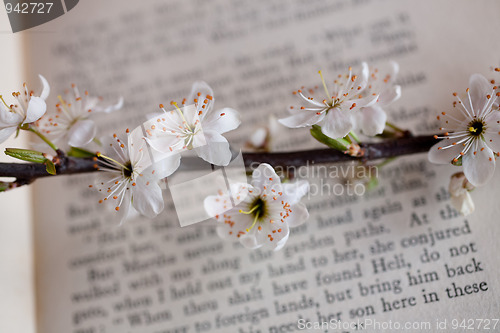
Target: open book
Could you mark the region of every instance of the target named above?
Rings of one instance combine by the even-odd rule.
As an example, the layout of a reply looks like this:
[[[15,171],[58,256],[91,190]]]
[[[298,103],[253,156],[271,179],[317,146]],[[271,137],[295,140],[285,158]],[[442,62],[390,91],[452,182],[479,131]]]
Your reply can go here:
[[[285,247],[277,252],[262,250],[250,251],[219,239],[211,221],[180,228],[168,191],[164,191],[168,209],[152,221],[135,215],[120,227],[88,187],[94,174],[39,180],[32,186],[35,296],[35,314],[26,318],[39,333],[179,332],[280,332],[379,331],[404,328],[415,331],[486,330],[499,331],[499,244],[498,203],[500,179],[496,174],[491,184],[473,192],[477,211],[467,219],[458,215],[450,206],[447,188],[452,169],[431,165],[424,154],[398,159],[379,171],[380,186],[362,196],[335,191],[336,177],[314,172],[314,165],[305,176],[318,192],[308,197],[309,221],[293,230]],[[99,126],[106,131],[137,127],[160,104],[186,96],[193,81],[204,80],[214,88],[217,107],[233,107],[242,113],[242,126],[228,135],[231,144],[242,147],[256,126],[265,125],[270,115],[285,116],[287,106],[296,102],[290,91],[318,82],[318,68],[328,75],[365,61],[374,66],[393,59],[401,65],[398,80],[403,90],[402,98],[387,109],[390,120],[417,133],[433,133],[438,127],[434,115],[451,107],[451,92],[465,89],[470,74],[477,72],[487,75],[490,67],[499,63],[500,2],[451,0],[430,2],[392,0],[244,1],[109,1],[86,0],[58,19],[23,33],[26,71],[33,82],[39,72],[51,82],[52,93],[47,104],[56,104],[56,95],[73,84],[105,97],[124,96],[124,109],[102,117]],[[283,130],[276,143],[277,150],[295,150],[318,146],[306,130]]]

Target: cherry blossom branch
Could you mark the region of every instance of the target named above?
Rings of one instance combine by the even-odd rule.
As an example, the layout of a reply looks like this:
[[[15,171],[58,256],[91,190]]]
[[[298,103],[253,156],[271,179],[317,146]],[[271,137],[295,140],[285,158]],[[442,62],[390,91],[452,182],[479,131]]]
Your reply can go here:
[[[275,167],[288,167],[292,166],[297,167],[312,164],[322,164],[344,162],[356,160],[367,161],[375,160],[425,152],[429,150],[437,140],[432,136],[417,136],[415,137],[407,137],[391,140],[385,140],[381,142],[361,144],[361,152],[362,156],[356,157],[348,155],[334,149],[321,149],[287,152],[257,153],[251,152],[243,153],[243,159],[247,168],[254,166],[258,163],[267,163]],[[14,177],[17,179],[11,183],[0,182],[0,191],[2,187],[6,190],[29,184],[39,178],[51,176],[46,170],[46,166],[42,164],[30,163],[0,163],[0,177]],[[96,158],[85,158],[65,157],[56,162],[56,175],[67,175],[87,173],[97,171],[97,165]]]
[[[30,184],[39,178],[53,176],[47,172],[46,166],[44,164],[30,163],[0,163],[0,177],[13,177],[16,179],[11,182],[0,182],[0,192]],[[97,171],[97,164],[95,159],[91,158],[79,158],[60,156],[62,157],[56,165],[56,175],[66,175],[79,174]]]
[[[250,167],[254,163],[268,163],[274,167],[281,166],[281,167],[292,166],[296,167],[313,164],[320,164],[344,162],[356,160],[368,161],[426,152],[437,142],[434,136],[415,136],[383,141],[378,143],[370,143],[360,144],[361,148],[361,157],[355,157],[334,149],[320,149],[290,152],[260,153],[243,153],[243,157],[246,167]]]

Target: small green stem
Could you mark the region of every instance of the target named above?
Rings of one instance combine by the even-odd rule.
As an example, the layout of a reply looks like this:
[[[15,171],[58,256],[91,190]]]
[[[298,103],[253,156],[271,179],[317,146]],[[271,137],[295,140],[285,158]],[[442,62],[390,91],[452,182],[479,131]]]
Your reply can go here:
[[[41,139],[46,143],[57,153],[58,153],[58,148],[45,136],[37,130],[31,126],[24,130],[26,130],[30,131],[34,133]],[[23,127],[22,129],[24,129]]]
[[[362,143],[361,142],[359,138],[355,133],[351,131],[348,135],[349,136],[353,139],[358,143]]]
[[[350,137],[349,138],[349,134],[344,137],[342,138],[345,140],[350,144],[352,144],[353,143]]]
[[[396,131],[403,133],[406,132],[406,131],[395,125],[389,122],[386,122],[386,126],[387,126],[395,130]]]

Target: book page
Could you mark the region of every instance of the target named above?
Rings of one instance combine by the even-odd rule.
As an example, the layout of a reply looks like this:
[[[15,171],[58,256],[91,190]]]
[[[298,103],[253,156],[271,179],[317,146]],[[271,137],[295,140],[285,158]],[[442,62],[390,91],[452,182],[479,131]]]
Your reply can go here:
[[[34,275],[33,264],[32,211],[32,187],[25,187],[0,194],[0,274],[2,284],[0,290],[0,332],[24,332],[28,333],[35,332],[36,322],[35,318]],[[2,64],[0,71],[0,95],[3,94],[9,101],[11,92],[20,90],[25,79],[24,60],[22,49],[22,36],[12,34],[6,12],[0,8],[0,44],[4,51],[1,56]],[[4,149],[10,147],[24,148],[29,144],[28,136],[23,133],[17,138],[12,137],[0,144],[0,162],[6,162],[13,163],[18,161],[3,154]],[[12,181],[12,179],[5,179],[5,181]]]
[[[334,331],[336,322],[347,323],[340,331],[384,331],[392,323],[416,330],[448,331],[466,320],[484,319],[492,330],[498,319],[498,239],[500,227],[496,221],[499,177],[473,194],[478,210],[466,219],[452,210],[446,188],[453,169],[431,165],[424,154],[397,159],[379,171],[380,186],[361,196],[337,185],[342,181],[338,166],[313,166],[296,173],[311,182],[311,194],[306,202],[311,216],[305,224],[291,231],[290,239],[282,251],[250,250],[219,240],[212,221],[181,228],[166,190],[166,211],[152,221],[135,215],[120,227],[89,187],[92,174],[36,181],[35,231],[38,332],[242,332]],[[364,60],[378,66],[391,59],[399,62],[401,70],[398,78],[404,96],[387,109],[390,121],[421,134],[437,131],[436,114],[451,107],[451,92],[465,90],[469,75],[476,72],[487,74],[490,67],[499,63],[500,45],[495,43],[500,26],[497,16],[500,5],[492,1],[441,1],[437,3],[394,0],[322,1],[162,1],[132,2],[87,0],[64,16],[38,29],[46,30],[29,40],[30,73],[43,73],[52,84],[53,92],[61,91],[72,84],[110,98],[125,96],[124,109],[99,119],[100,128],[110,131],[138,127],[148,113],[156,112],[157,104],[187,96],[193,81],[206,80],[215,90],[216,107],[232,107],[242,112],[242,126],[228,135],[231,143],[240,148],[256,126],[265,124],[271,114],[284,117],[288,106],[297,102],[291,92],[298,87],[319,84],[318,68],[328,77]],[[283,130],[276,145],[281,149],[300,149],[319,145],[309,137],[308,130]]]

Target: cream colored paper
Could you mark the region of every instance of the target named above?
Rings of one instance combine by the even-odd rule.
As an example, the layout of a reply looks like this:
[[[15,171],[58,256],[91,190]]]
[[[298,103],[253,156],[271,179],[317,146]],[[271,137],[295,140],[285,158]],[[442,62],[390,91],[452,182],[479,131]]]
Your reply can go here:
[[[309,222],[293,231],[287,245],[281,252],[249,251],[218,239],[210,222],[180,229],[169,199],[166,211],[153,221],[135,217],[120,227],[87,187],[93,176],[64,177],[36,182],[35,230],[38,332],[290,332],[314,323],[339,319],[350,324],[366,319],[388,325],[388,321],[415,324],[436,331],[444,325],[447,331],[464,319],[489,319],[491,329],[498,314],[498,225],[497,220],[498,174],[489,185],[473,192],[478,211],[469,218],[454,216],[445,194],[452,169],[430,165],[424,155],[403,158],[382,170],[380,187],[365,197],[339,195],[334,169],[309,168],[308,178],[317,190],[330,191],[334,194],[313,197],[307,202],[311,215]],[[194,80],[207,80],[215,90],[216,108],[233,107],[241,111],[244,125],[229,135],[232,144],[242,145],[254,127],[267,121],[269,114],[286,115],[286,107],[296,101],[290,92],[301,86],[319,84],[318,68],[331,79],[335,73],[363,60],[379,65],[390,58],[399,62],[403,98],[387,109],[391,120],[420,134],[436,131],[435,114],[451,107],[452,92],[465,90],[469,75],[477,71],[490,77],[489,66],[499,65],[498,22],[499,3],[492,1],[293,1],[192,1],[104,2],[87,0],[59,19],[42,27],[51,33],[30,35],[30,72],[45,74],[57,92],[75,82],[83,89],[109,97],[125,96],[124,110],[102,118],[98,125],[104,129],[134,128],[161,103],[186,96]],[[292,150],[316,145],[305,130],[284,130],[279,147]],[[472,292],[453,298],[456,287]],[[472,271],[458,277],[459,265]],[[312,173],[328,172],[328,180]],[[367,331],[379,330],[364,326]]]

